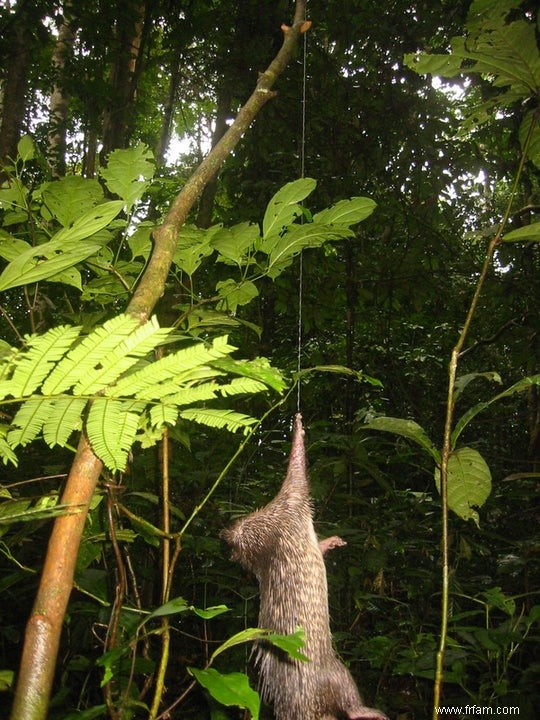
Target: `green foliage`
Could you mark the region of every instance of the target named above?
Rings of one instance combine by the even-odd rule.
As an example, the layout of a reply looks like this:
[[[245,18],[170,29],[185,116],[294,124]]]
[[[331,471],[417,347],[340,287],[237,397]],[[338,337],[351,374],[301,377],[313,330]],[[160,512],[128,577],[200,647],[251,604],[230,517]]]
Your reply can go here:
[[[469,447],[456,447],[457,440],[465,428],[477,414],[489,407],[494,402],[526,390],[533,386],[540,384],[540,376],[536,375],[522,380],[488,400],[472,407],[459,418],[452,434],[452,453],[449,458],[448,477],[448,506],[463,520],[473,519],[478,525],[479,517],[474,508],[483,506],[491,492],[491,475],[488,465],[478,451]],[[438,466],[441,460],[440,452],[421,426],[411,420],[387,417],[377,417],[364,424],[366,429],[388,432],[413,440],[428,453]],[[457,380],[458,391],[456,398],[468,384],[477,377],[500,380],[496,374],[490,373],[471,373]],[[440,491],[440,475],[438,467],[435,467],[435,484]]]
[[[64,327],[54,328],[42,335],[27,337],[25,349],[4,357],[0,370],[0,396],[6,403],[28,398],[17,412],[0,448],[4,462],[13,461],[12,451],[31,442],[41,433],[49,446],[65,445],[74,430],[82,427],[86,406],[92,400],[84,427],[96,453],[110,469],[123,469],[140,427],[147,423],[155,434],[164,424],[175,425],[179,417],[231,430],[247,429],[255,419],[228,409],[182,409],[193,403],[238,395],[254,394],[266,390],[267,386],[257,374],[257,364],[248,363],[249,376],[224,382],[225,371],[213,366],[213,362],[229,356],[236,349],[227,343],[227,337],[216,337],[211,344],[198,343],[168,354],[152,363],[141,364],[141,360],[169,338],[172,330],[160,328],[155,317],[141,327],[137,320],[128,316],[117,316],[81,339],[80,328]],[[264,365],[262,378],[271,378],[273,387],[282,391],[285,385],[279,374]],[[233,372],[243,364],[231,362],[226,367]],[[157,402],[162,412],[155,411]]]
[[[467,37],[457,36],[451,40],[451,53],[447,55],[412,53],[405,56],[406,64],[417,72],[451,78],[461,75],[479,75],[500,90],[495,96],[477,106],[462,125],[462,132],[467,133],[495,116],[495,112],[511,107],[532,97],[537,97],[540,89],[540,54],[537,42],[535,25],[531,18],[510,19],[511,12],[521,5],[520,0],[500,0],[496,3],[487,3],[483,0],[475,0],[470,6],[466,23]],[[522,148],[529,150],[529,158],[540,168],[540,157],[538,150],[540,143],[540,128],[532,110],[524,118],[520,135]],[[529,131],[533,132],[530,146],[526,141]]]

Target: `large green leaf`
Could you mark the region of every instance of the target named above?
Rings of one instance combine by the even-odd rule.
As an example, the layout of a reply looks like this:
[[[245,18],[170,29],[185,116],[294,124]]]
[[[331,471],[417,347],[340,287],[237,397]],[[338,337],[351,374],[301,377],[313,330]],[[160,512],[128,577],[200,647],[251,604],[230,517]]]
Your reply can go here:
[[[63,228],[52,237],[51,241],[59,243],[74,243],[89,237],[97,233],[111,223],[112,220],[122,211],[124,204],[122,201],[107,201],[90,209],[77,218],[71,226]]]
[[[132,148],[115,150],[108,155],[106,167],[100,170],[100,174],[110,191],[123,199],[129,211],[134,204],[138,201],[149,186],[155,170],[154,156],[146,144],[140,142]]]
[[[212,228],[208,231],[203,229],[188,225],[183,227],[178,239],[177,248],[173,257],[173,263],[181,270],[186,273],[191,277],[201,264],[203,259],[213,253],[214,249],[211,244],[214,233],[217,229]]]
[[[65,177],[45,184],[40,191],[44,204],[41,209],[41,213],[46,219],[55,218],[63,227],[69,227],[82,215],[104,201],[103,190],[98,180],[75,175]]]
[[[227,674],[223,674],[212,668],[201,670],[191,667],[190,666],[189,671],[203,687],[207,689],[214,699],[226,706],[234,706],[248,709],[253,720],[258,720],[260,709],[260,699],[258,693],[249,686],[249,679],[245,674],[236,672]]]
[[[531,241],[536,242],[540,241],[540,222],[536,222],[516,229],[504,234],[503,241],[508,242]]]
[[[259,238],[260,234],[258,225],[247,222],[236,225],[230,228],[222,228],[215,234],[211,242],[212,247],[218,252],[218,261],[232,263],[241,266],[246,262],[248,251],[252,249]]]
[[[436,463],[440,463],[440,454],[438,450],[422,427],[412,420],[390,417],[377,417],[362,426],[363,428],[393,433],[410,439],[417,443],[433,457]]]
[[[81,241],[73,241],[66,238],[58,239],[59,232],[53,240],[35,247],[31,247],[22,253],[14,260],[8,264],[0,275],[0,291],[53,278],[68,268],[81,262],[98,251],[101,246],[97,243],[89,240]]]
[[[258,296],[258,289],[254,283],[249,281],[237,282],[230,278],[223,281],[219,281],[216,285],[216,290],[222,299],[217,304],[217,310],[226,310],[232,313],[236,312],[238,306],[243,306],[249,304],[254,298]]]
[[[333,206],[318,213],[313,216],[313,223],[330,225],[337,224],[349,226],[360,222],[372,214],[376,207],[376,203],[372,199],[365,197],[354,197],[354,198],[343,200]]]
[[[474,449],[467,447],[456,449],[450,456],[448,466],[447,493],[449,508],[455,512],[458,516],[465,520],[473,519],[475,523],[479,526],[479,516],[475,509],[483,506],[491,491],[491,475],[488,465],[480,454]],[[435,481],[440,492],[440,470],[436,467],[435,474]]]
[[[279,190],[272,198],[268,204],[263,220],[263,239],[266,240],[281,233],[283,228],[291,224],[295,218],[301,215],[302,211],[298,203],[309,195],[316,188],[316,180],[309,178],[302,178],[295,181],[288,183]],[[265,247],[260,247],[263,251]]]
[[[268,259],[267,273],[270,278],[275,279],[284,269],[290,265],[294,257],[304,249],[320,247],[327,242],[353,236],[354,232],[346,225],[326,225],[310,223],[302,225],[293,225],[274,243]]]

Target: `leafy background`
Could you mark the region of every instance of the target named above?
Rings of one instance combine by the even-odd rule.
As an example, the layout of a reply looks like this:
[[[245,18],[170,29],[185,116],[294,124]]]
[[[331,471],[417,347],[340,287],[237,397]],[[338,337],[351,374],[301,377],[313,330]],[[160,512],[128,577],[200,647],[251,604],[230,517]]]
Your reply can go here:
[[[529,2],[361,3],[309,2],[313,27],[307,34],[305,180],[297,181],[301,166],[303,62],[300,49],[268,104],[204,195],[180,235],[167,288],[138,354],[130,353],[117,334],[134,339],[136,330],[121,316],[150,255],[152,230],[221,129],[236,112],[281,42],[280,23],[291,19],[288,3],[85,3],[75,7],[42,0],[0,8],[3,106],[0,151],[4,164],[0,229],[2,341],[0,442],[3,456],[0,515],[1,578],[0,683],[5,717],[53,517],[67,511],[58,499],[84,422],[108,468],[93,502],[82,542],[57,665],[50,717],[149,717],[159,675],[166,623],[171,637],[161,709],[181,697],[172,717],[241,717],[240,704],[258,711],[250,691],[211,698],[212,679],[246,671],[250,643],[225,643],[257,623],[257,583],[229,561],[218,534],[232,518],[267,502],[278,488],[288,449],[290,419],[295,411],[299,299],[299,250],[302,254],[302,366],[301,389],[317,529],[322,538],[337,533],[348,542],[328,558],[331,615],[337,648],[370,702],[401,720],[429,716],[441,611],[441,511],[434,470],[441,456],[450,355],[462,326],[491,239],[513,193],[506,235],[496,248],[459,366],[453,442],[457,500],[449,490],[450,600],[443,703],[520,707],[520,718],[538,715],[538,397],[538,132],[534,130],[540,81],[537,8]],[[165,539],[176,556],[168,607],[162,593]],[[172,132],[189,142],[174,160],[163,151]],[[18,68],[25,80],[19,102],[11,105],[8,87]],[[213,343],[224,336],[237,353],[207,358]],[[182,365],[180,353],[197,346],[205,362]],[[53,91],[60,87],[66,114],[51,115]],[[164,475],[169,477],[169,530],[163,524]],[[125,76],[134,37],[140,42],[133,75]],[[216,426],[229,418],[242,426],[236,436]],[[91,365],[79,362],[82,347],[96,350]],[[94,386],[90,374],[112,371]],[[169,423],[167,448],[162,444],[163,422]],[[95,415],[108,404],[115,415]],[[474,472],[462,470],[468,453]],[[233,692],[245,678],[234,676]],[[116,433],[122,418],[127,434]]]

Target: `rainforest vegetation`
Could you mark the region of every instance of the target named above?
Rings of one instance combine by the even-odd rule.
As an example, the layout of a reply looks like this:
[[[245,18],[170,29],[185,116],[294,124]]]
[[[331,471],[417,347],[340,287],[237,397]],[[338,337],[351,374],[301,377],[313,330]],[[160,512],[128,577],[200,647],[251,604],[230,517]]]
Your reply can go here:
[[[321,538],[337,535],[347,543],[327,556],[330,611],[336,649],[370,704],[398,720],[450,717],[468,717],[482,708],[530,720],[540,714],[540,541],[538,536],[540,460],[540,21],[533,0],[308,1],[262,0],[0,0],[0,719],[27,720],[271,717],[260,702],[249,652],[260,637],[297,657],[303,634],[273,637],[257,626],[258,582],[231,560],[219,534],[233,519],[272,499],[285,472],[293,415],[303,412],[316,530]]]

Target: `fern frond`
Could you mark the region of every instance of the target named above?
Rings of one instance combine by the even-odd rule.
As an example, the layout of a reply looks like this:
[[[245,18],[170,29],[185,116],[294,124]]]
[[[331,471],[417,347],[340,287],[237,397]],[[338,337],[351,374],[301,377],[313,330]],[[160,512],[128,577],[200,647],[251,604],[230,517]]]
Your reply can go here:
[[[89,440],[95,452],[108,468],[115,470],[124,470],[127,463],[128,452],[133,444],[139,425],[139,416],[144,407],[144,403],[128,402],[100,398],[91,405],[86,426]]]
[[[8,434],[8,442],[13,447],[20,445],[25,446],[37,437],[49,415],[53,405],[53,400],[41,398],[31,398],[22,405],[14,417],[12,424],[12,429]]]
[[[235,378],[229,383],[219,386],[219,392],[224,396],[231,396],[241,394],[253,394],[266,391],[268,388],[264,383],[245,377]]]
[[[15,466],[18,466],[18,459],[16,455],[7,441],[6,438],[8,430],[8,425],[0,425],[0,457],[4,465],[11,463]]]
[[[102,357],[97,367],[89,371],[85,377],[80,379],[74,388],[74,393],[89,394],[96,394],[115,381],[130,368],[137,364],[139,359],[147,355],[155,349],[170,333],[170,329],[160,329],[156,318],[152,317],[149,321],[132,332],[121,341],[114,350],[107,355]]]
[[[185,388],[179,390],[175,386],[175,393],[163,399],[163,402],[178,406],[183,406],[193,404],[194,402],[207,401],[215,398],[220,387],[217,383],[213,382],[206,383]]]
[[[80,327],[60,326],[51,329],[42,335],[35,335],[27,338],[28,350],[15,358],[15,368],[10,382],[11,386],[10,394],[14,397],[25,397],[31,395],[42,383],[59,360],[63,357],[79,334]]]
[[[167,355],[159,360],[122,378],[113,386],[106,390],[106,395],[116,397],[133,395],[142,399],[152,399],[163,396],[157,386],[165,381],[174,381],[176,386],[197,380],[208,379],[222,373],[206,366],[213,361],[227,355],[237,349],[227,344],[227,336],[222,336],[215,339],[210,347],[201,342]],[[203,365],[205,369],[203,373],[199,370]]]
[[[160,427],[166,424],[172,426],[176,424],[178,417],[178,408],[170,405],[159,404],[159,405],[152,407],[150,411],[150,421],[153,428]]]
[[[91,370],[119,344],[121,340],[138,326],[137,320],[126,315],[119,315],[106,322],[81,340],[57,366],[45,382],[42,389],[43,394],[50,395],[62,393],[72,387],[80,378]]]
[[[233,432],[240,430],[246,433],[248,429],[257,422],[256,418],[251,417],[231,410],[206,408],[194,408],[179,411],[179,416],[185,419],[212,427],[221,428],[226,428]]]
[[[81,417],[88,400],[81,398],[67,398],[54,401],[50,412],[43,426],[43,438],[50,448],[56,445],[64,446],[67,442],[72,432],[77,429],[80,429],[82,422]]]

